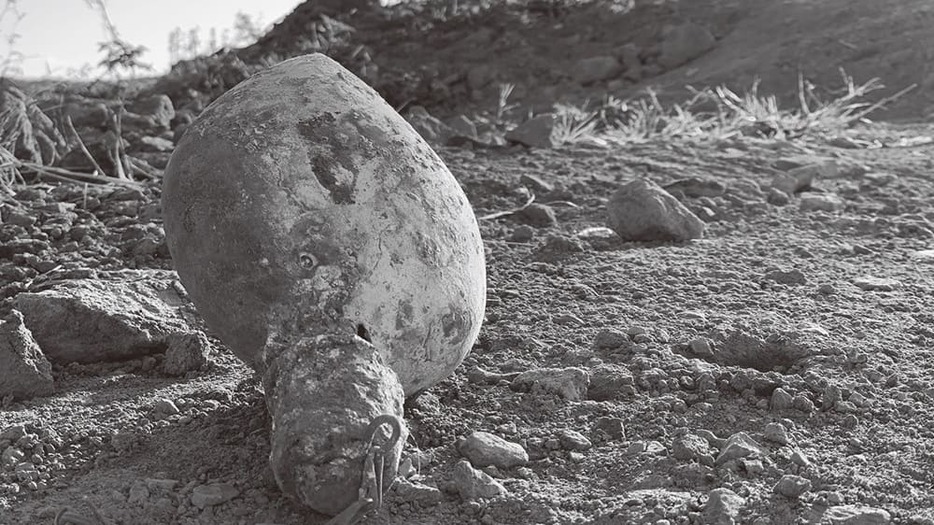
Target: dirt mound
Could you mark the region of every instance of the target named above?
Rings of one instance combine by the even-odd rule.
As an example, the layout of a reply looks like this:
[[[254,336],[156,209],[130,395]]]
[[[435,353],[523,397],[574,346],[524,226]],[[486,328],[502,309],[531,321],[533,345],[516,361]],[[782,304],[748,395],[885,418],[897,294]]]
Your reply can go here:
[[[876,117],[899,119],[924,117],[934,111],[933,33],[929,30],[934,7],[923,0],[831,0],[822,2],[749,0],[551,2],[435,2],[419,11],[403,4],[390,8],[335,9],[332,4],[308,0],[254,45],[237,52],[244,60],[277,59],[315,51],[328,53],[371,83],[395,106],[418,104],[442,115],[495,109],[502,84],[516,84],[510,101],[531,109],[545,108],[557,101],[577,102],[602,98],[606,93],[625,98],[653,86],[672,99],[687,97],[686,83],[696,86],[724,84],[741,91],[749,88],[756,77],[762,79],[761,92],[777,94],[786,103],[796,103],[799,71],[805,80],[826,88],[840,87],[840,67],[861,83],[878,76],[890,88],[877,94],[880,98],[912,85],[918,87]]]

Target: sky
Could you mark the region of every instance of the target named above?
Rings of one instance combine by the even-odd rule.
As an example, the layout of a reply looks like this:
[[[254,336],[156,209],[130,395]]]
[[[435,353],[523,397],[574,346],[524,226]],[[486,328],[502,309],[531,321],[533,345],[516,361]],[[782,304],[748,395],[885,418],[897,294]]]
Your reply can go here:
[[[97,44],[108,38],[98,12],[89,7],[86,0],[12,0],[22,17],[13,28],[14,13],[7,12],[0,21],[0,57],[11,57],[9,40],[10,34],[20,34],[11,47],[23,55],[21,62],[23,77],[76,77],[83,66],[95,66],[102,58]],[[108,12],[121,37],[132,44],[146,46],[148,50],[141,60],[152,64],[157,74],[169,69],[169,34],[176,28],[180,28],[187,34],[190,29],[199,28],[203,43],[208,40],[210,28],[215,28],[219,39],[223,31],[233,28],[236,12],[242,12],[267,25],[279,20],[295,8],[302,0],[105,0]],[[0,6],[9,5],[11,0],[0,0]]]

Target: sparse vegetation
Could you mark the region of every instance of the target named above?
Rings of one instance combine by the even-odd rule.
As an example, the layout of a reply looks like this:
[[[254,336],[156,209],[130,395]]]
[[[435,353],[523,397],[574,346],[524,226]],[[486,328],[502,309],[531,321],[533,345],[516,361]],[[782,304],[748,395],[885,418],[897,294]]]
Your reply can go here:
[[[866,101],[867,95],[884,87],[877,77],[859,85],[841,69],[843,89],[835,99],[823,100],[815,93],[814,86],[799,79],[799,108],[781,109],[776,96],[760,94],[758,80],[742,96],[725,86],[695,89],[693,97],[684,103],[664,106],[654,91],[648,90],[642,96],[625,100],[609,96],[597,107],[589,109],[563,105],[556,106],[557,135],[564,144],[586,140],[611,143],[626,143],[657,139],[721,140],[737,135],[758,136],[764,138],[792,139],[814,134],[838,132],[866,120],[868,116],[912,90],[916,86],[910,86],[890,96],[875,102]]]

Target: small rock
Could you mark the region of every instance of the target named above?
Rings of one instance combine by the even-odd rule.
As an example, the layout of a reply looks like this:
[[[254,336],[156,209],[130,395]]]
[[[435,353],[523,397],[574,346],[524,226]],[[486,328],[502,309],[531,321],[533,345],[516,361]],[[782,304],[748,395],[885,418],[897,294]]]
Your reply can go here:
[[[796,499],[811,489],[811,481],[800,476],[790,474],[782,476],[778,482],[774,487],[774,492],[790,499]]]
[[[527,243],[532,241],[535,237],[535,230],[530,226],[524,224],[515,228],[507,240],[511,242]]]
[[[619,330],[603,329],[594,337],[594,346],[598,349],[616,349],[631,344],[629,335]]]
[[[702,26],[691,22],[688,22],[674,27],[665,34],[661,46],[661,53],[658,59],[659,64],[668,69],[672,69],[688,62],[704,54],[715,46],[716,40],[709,30]]]
[[[776,412],[783,410],[790,410],[794,405],[794,398],[783,388],[776,388],[772,393],[772,398],[769,402],[769,407]]]
[[[520,391],[529,391],[534,394],[539,393],[556,394],[569,401],[578,401],[585,398],[590,382],[590,374],[581,368],[570,367],[566,368],[543,368],[530,370],[522,373],[514,379],[510,385],[512,389]]]
[[[20,463],[25,458],[25,452],[14,446],[9,446],[5,448],[0,456],[0,466],[9,469]]]
[[[194,488],[191,495],[191,503],[200,509],[211,506],[215,506],[226,502],[238,496],[240,491],[228,483],[216,483],[207,485],[200,485]]]
[[[604,364],[593,367],[587,394],[588,398],[595,401],[605,401],[618,398],[631,389],[634,382],[633,376],[629,369],[623,366],[611,364]]]
[[[716,459],[716,465],[720,466],[731,460],[748,457],[753,458],[764,456],[767,452],[757,442],[744,432],[738,432],[727,438],[725,443]]]
[[[812,400],[803,394],[799,394],[794,397],[793,402],[793,408],[800,411],[808,413],[814,412],[816,408]]]
[[[834,212],[844,209],[845,204],[841,198],[836,195],[830,194],[809,194],[801,197],[799,207],[800,211],[815,211]]]
[[[774,422],[766,425],[763,434],[765,440],[782,445],[788,445],[790,441],[786,427],[780,423]],[[789,395],[789,402],[791,399]]]
[[[622,67],[616,57],[610,56],[595,56],[576,61],[571,71],[572,77],[579,83],[585,85],[615,77],[621,72]]]
[[[832,178],[836,177],[839,171],[839,165],[833,160],[824,162],[794,167],[783,173],[776,175],[771,182],[771,187],[781,191],[788,195],[792,195],[811,188],[815,180],[819,178]]]
[[[16,399],[28,399],[32,397],[50,395],[54,390],[51,366],[33,336],[32,332],[25,326],[23,316],[18,310],[12,310],[0,325],[0,397],[11,396]]]
[[[454,491],[457,492],[464,501],[471,501],[484,498],[490,498],[506,493],[505,487],[499,482],[495,480],[486,473],[472,467],[470,463],[465,460],[461,460],[455,465],[452,475],[452,483]]]
[[[509,131],[505,136],[506,141],[521,144],[528,147],[547,149],[558,145],[555,135],[555,128],[556,120],[554,115],[550,114],[544,114],[533,117]]]
[[[774,205],[779,206],[784,206],[790,203],[790,196],[786,193],[776,188],[770,188],[767,197],[767,202]]]
[[[138,99],[127,105],[127,110],[133,114],[145,117],[150,117],[155,125],[162,130],[166,130],[170,129],[171,122],[176,113],[171,99],[166,94],[155,94]]]
[[[705,337],[698,337],[688,343],[688,346],[692,354],[701,358],[709,358],[714,357],[713,345],[711,340]]]
[[[591,441],[579,432],[569,429],[565,429],[559,432],[558,438],[561,445],[565,450],[578,451],[588,451],[592,446]]]
[[[630,455],[641,454],[647,450],[647,443],[644,441],[634,441],[626,448],[625,454]]]
[[[868,291],[878,291],[891,292],[901,287],[901,283],[895,279],[880,278],[869,276],[864,276],[854,280],[854,285],[863,290]]]
[[[884,510],[866,506],[850,505],[831,506],[823,515],[823,520],[831,525],[885,525],[891,523],[891,517],[890,513]]]
[[[792,462],[802,467],[806,468],[811,466],[811,461],[807,458],[805,454],[799,450],[795,449],[792,453],[791,458],[790,458]]]
[[[21,439],[28,434],[25,425],[19,424],[5,428],[0,434],[0,440],[7,440],[11,442],[16,442]]]
[[[532,203],[515,214],[516,219],[520,222],[527,225],[540,228],[553,226],[558,223],[553,208],[547,205],[536,203]]]
[[[152,408],[154,412],[165,415],[174,415],[180,413],[179,409],[174,402],[168,399],[159,399],[153,403],[153,407]]]
[[[674,439],[672,443],[672,454],[675,459],[686,461],[697,460],[704,456],[710,455],[710,447],[708,441],[698,435],[692,434],[685,434]]]
[[[641,179],[637,179],[626,184],[613,194],[607,204],[607,224],[623,239],[629,241],[684,241],[701,237],[705,228],[705,223],[670,194],[653,182]]]
[[[722,183],[714,179],[694,177],[682,179],[664,185],[662,188],[670,193],[679,192],[685,196],[690,198],[711,197],[715,197],[723,195],[726,191],[726,186]]]
[[[703,512],[704,522],[707,525],[734,525],[741,510],[745,503],[745,499],[729,489],[723,488],[718,488],[709,492],[708,496],[708,500]]]
[[[425,507],[437,504],[442,501],[443,497],[441,492],[438,488],[410,480],[398,478],[393,482],[393,489],[400,498],[405,502],[412,503]]]
[[[790,285],[801,285],[806,284],[807,280],[804,274],[799,270],[793,269],[791,270],[773,270],[765,274],[764,278],[781,284]]]
[[[190,371],[198,371],[206,366],[211,349],[210,343],[203,332],[184,332],[171,334],[166,337],[167,348],[162,366],[163,372],[172,376],[181,376]]]
[[[528,454],[522,446],[516,443],[510,442],[492,434],[480,431],[474,431],[465,438],[458,446],[459,452],[470,461],[473,466],[480,468],[491,466],[506,469],[527,464],[529,460]]]

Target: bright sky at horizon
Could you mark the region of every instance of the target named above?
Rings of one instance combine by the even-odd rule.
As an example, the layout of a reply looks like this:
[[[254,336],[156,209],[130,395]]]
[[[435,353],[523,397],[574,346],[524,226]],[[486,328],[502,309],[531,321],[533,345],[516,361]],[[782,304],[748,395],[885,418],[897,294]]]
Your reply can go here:
[[[101,59],[99,43],[108,38],[98,12],[90,7],[85,0],[19,0],[15,2],[23,16],[13,30],[11,23],[14,17],[8,13],[0,22],[0,57],[10,57],[9,36],[15,32],[20,35],[11,48],[23,55],[21,65],[24,77],[72,77],[83,68],[95,66]],[[193,28],[199,28],[202,39],[206,41],[211,28],[215,28],[218,34],[233,27],[236,13],[243,12],[267,26],[277,21],[292,11],[302,0],[163,0],[156,2],[141,0],[104,0],[111,18],[122,38],[132,44],[146,46],[148,50],[141,61],[152,64],[156,73],[167,72],[169,65],[169,35],[173,29],[180,28],[186,32]],[[0,0],[0,6],[7,2]]]

